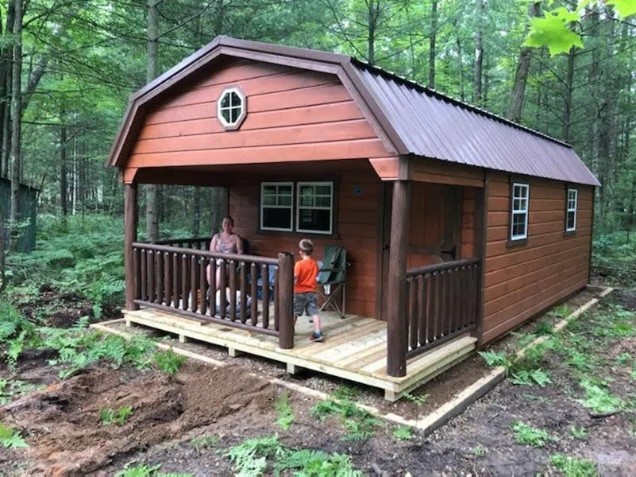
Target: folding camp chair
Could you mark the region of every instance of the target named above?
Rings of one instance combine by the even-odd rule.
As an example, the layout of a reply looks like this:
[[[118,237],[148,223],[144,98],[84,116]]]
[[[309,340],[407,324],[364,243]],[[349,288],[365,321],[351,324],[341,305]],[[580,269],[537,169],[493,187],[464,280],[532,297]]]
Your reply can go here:
[[[319,294],[322,299],[322,304],[319,311],[328,310],[332,310],[337,312],[342,319],[345,315],[345,302],[346,270],[348,265],[347,260],[347,253],[344,248],[337,246],[325,246],[324,259],[320,268],[317,279]]]

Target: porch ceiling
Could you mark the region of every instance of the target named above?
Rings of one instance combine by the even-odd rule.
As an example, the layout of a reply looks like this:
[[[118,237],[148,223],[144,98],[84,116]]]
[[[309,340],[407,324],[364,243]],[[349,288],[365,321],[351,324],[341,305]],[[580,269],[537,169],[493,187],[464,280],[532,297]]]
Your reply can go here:
[[[299,162],[256,164],[211,165],[203,165],[183,167],[163,167],[139,169],[134,171],[134,182],[145,184],[191,185],[200,186],[228,186],[234,183],[257,179],[262,180],[274,179],[297,180],[301,179],[320,180],[327,180],[334,178],[334,174],[354,173],[363,169],[374,170],[369,161],[361,160],[339,160],[333,161]]]

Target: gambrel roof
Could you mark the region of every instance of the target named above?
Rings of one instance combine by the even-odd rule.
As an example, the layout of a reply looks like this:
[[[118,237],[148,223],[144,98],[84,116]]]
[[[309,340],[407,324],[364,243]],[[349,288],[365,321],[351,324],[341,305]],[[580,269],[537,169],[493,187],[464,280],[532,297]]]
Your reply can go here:
[[[183,86],[188,79],[202,70],[208,70],[224,58],[240,58],[335,74],[358,102],[362,102],[369,121],[380,134],[388,151],[401,155],[412,155],[506,172],[595,186],[601,185],[570,145],[551,137],[449,97],[346,55],[235,39],[221,36],[210,43],[137,92],[132,97],[120,131],[113,145],[108,161],[109,166],[124,166],[146,112],[161,98]]]

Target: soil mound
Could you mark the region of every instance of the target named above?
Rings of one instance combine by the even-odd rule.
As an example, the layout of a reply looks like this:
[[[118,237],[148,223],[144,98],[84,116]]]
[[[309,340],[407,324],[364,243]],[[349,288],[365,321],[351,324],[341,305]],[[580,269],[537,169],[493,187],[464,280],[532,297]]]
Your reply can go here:
[[[93,368],[80,375],[66,381],[56,383],[0,408],[0,421],[15,427],[27,438],[30,444],[29,453],[38,464],[26,472],[32,475],[54,475],[59,476],[84,475],[106,466],[115,459],[168,439],[176,439],[193,428],[210,424],[222,417],[237,413],[246,416],[272,406],[276,391],[267,381],[244,375],[234,367],[214,368],[187,363],[177,375],[170,376],[155,372],[146,372],[130,369],[125,371]],[[129,406],[133,411],[123,424],[101,422],[100,412],[104,409],[120,409]]]

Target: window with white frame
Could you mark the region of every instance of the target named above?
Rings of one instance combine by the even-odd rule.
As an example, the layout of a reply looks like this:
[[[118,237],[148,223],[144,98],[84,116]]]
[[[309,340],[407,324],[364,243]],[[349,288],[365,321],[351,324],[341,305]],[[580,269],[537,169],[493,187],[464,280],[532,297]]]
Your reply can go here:
[[[512,187],[511,216],[510,239],[512,241],[526,239],[528,236],[528,220],[529,198],[529,185],[521,183],[513,183]]]
[[[576,230],[576,221],[577,205],[578,193],[577,189],[567,189],[567,202],[566,225],[566,232],[572,232]]]
[[[233,87],[224,89],[223,91],[217,100],[217,115],[218,119],[226,130],[235,130],[239,128],[246,116],[246,98],[242,91],[237,87]]]
[[[332,230],[333,204],[333,183],[329,182],[299,182],[297,186],[296,230],[300,232],[331,234]]]
[[[293,231],[293,183],[289,182],[268,182],[266,183],[261,183],[261,206],[260,215],[261,221],[260,225],[262,230]]]

